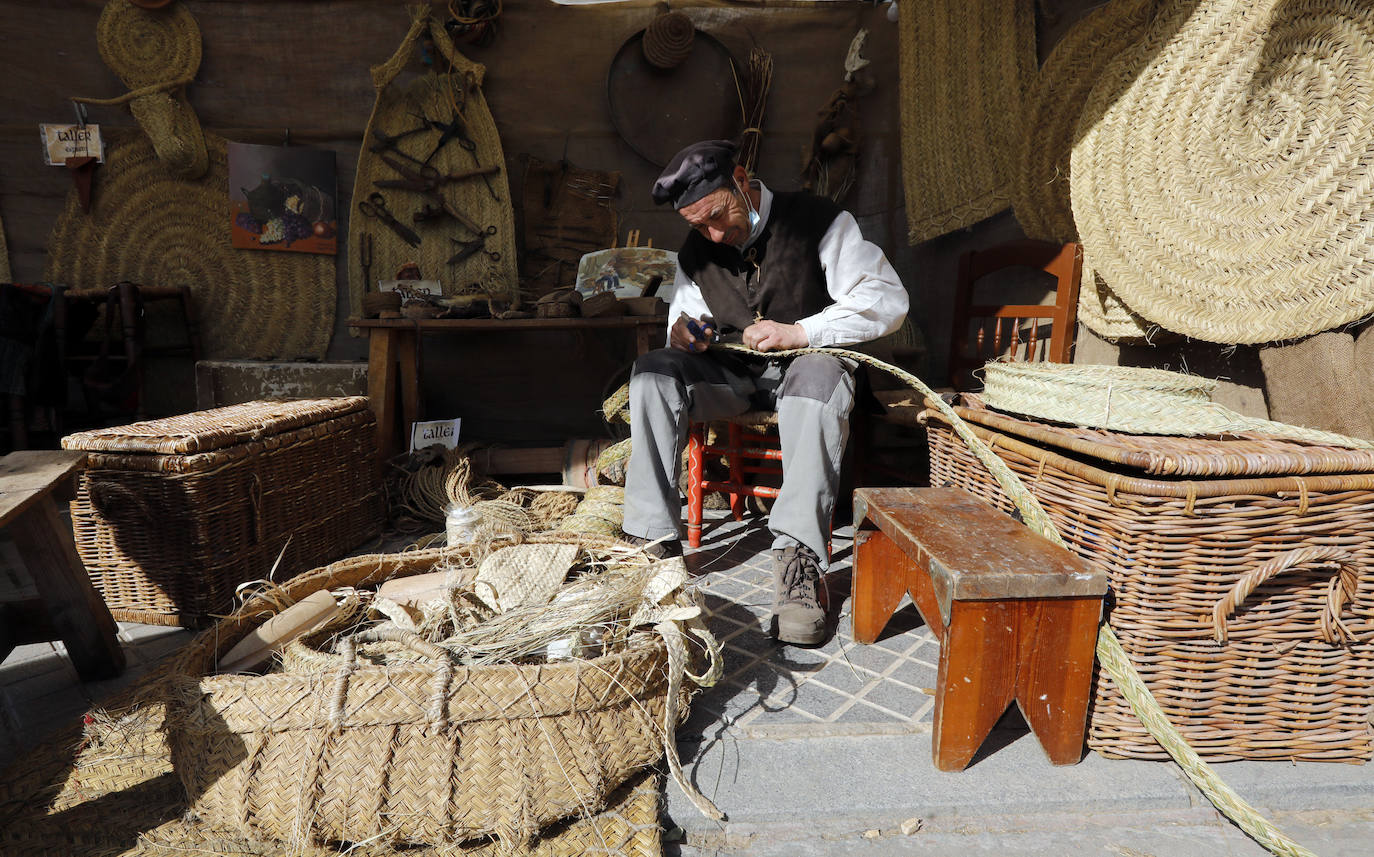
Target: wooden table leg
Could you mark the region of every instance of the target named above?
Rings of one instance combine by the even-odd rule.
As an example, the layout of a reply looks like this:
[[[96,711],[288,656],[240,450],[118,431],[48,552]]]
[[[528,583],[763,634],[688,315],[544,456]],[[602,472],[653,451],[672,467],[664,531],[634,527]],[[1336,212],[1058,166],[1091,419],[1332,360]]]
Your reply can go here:
[[[851,606],[853,635],[858,642],[868,644],[875,642],[908,589],[910,559],[880,530],[862,530],[855,535]]]
[[[383,462],[397,453],[397,425],[399,403],[396,389],[397,331],[391,328],[371,328],[369,332],[368,388],[369,404],[376,418],[377,442],[380,457]]]
[[[66,646],[68,654],[80,677],[86,681],[112,677],[119,674],[125,666],[124,655],[116,637],[117,628],[108,608],[94,588],[78,555],[70,528],[59,517],[53,497],[47,495],[34,504],[7,528],[33,578],[35,587],[45,605],[53,627]]]
[[[423,418],[419,380],[422,374],[420,347],[420,336],[417,329],[396,330],[398,336],[397,353],[401,394],[401,405],[400,452],[409,449],[411,431],[413,423]]]

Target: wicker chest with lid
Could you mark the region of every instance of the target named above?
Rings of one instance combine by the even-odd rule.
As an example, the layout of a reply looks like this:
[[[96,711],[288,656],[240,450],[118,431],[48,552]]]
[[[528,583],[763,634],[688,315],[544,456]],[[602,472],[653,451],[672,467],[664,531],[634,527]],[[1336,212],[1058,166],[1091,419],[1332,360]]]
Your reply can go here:
[[[197,626],[231,609],[235,589],[242,582],[269,578],[278,581],[341,556],[379,533],[384,513],[375,455],[375,421],[364,396],[297,400],[264,400],[69,435],[62,440],[63,448],[88,451],[87,462],[70,509],[79,555],[116,619],[154,624]]]
[[[1374,451],[1321,446],[1254,435],[1196,438],[1133,435],[1040,423],[986,409],[976,397],[966,397],[956,410],[1038,498],[1069,547],[1108,571],[1111,588],[1109,623],[1149,688],[1185,739],[1205,758],[1364,761],[1374,756],[1370,720],[1374,707]],[[1103,755],[1164,760],[1168,756],[1148,734],[1109,675],[1099,670],[1090,715],[1088,745]],[[956,485],[1010,513],[1011,501],[938,413],[927,411],[932,485]]]

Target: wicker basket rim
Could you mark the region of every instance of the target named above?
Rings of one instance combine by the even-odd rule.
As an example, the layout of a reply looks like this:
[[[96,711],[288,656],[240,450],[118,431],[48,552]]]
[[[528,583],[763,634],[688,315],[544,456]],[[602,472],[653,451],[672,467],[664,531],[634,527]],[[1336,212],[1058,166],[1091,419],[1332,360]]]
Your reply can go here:
[[[1330,474],[1307,476],[1213,479],[1187,479],[1171,480],[1130,476],[1110,472],[1034,445],[978,424],[968,426],[977,436],[991,447],[1009,449],[1047,466],[1051,466],[1106,489],[1116,495],[1124,493],[1148,497],[1182,499],[1211,498],[1234,495],[1252,495],[1315,492],[1374,491],[1374,472],[1354,474]],[[949,422],[936,410],[922,411],[922,418],[937,421],[950,428]],[[966,413],[966,408],[955,408],[961,418],[979,419]]]

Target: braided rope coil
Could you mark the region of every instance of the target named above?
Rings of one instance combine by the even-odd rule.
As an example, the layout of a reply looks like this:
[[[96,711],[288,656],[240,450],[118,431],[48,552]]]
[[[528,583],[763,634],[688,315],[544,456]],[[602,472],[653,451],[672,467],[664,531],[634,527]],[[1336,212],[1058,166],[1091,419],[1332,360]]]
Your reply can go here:
[[[646,28],[642,42],[642,47],[645,58],[651,65],[664,70],[674,68],[683,62],[690,54],[693,46],[695,34],[695,26],[687,15],[681,12],[673,11],[657,16]]]

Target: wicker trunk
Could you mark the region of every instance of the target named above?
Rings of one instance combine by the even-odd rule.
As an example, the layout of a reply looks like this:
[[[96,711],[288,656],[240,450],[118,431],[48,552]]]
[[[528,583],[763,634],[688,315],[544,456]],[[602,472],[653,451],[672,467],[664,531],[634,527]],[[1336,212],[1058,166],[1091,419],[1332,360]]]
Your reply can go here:
[[[384,514],[375,460],[375,422],[364,397],[289,401],[260,401],[71,435],[63,439],[63,448],[89,451],[71,512],[80,557],[116,619],[154,624],[195,626],[229,610],[237,584],[271,575],[277,581],[336,558],[378,534]]]
[[[970,397],[958,412],[1017,474],[1045,508],[1069,547],[1108,571],[1113,592],[1108,621],[1141,675],[1175,726],[1200,755],[1211,760],[1244,759],[1366,761],[1374,751],[1369,720],[1374,701],[1374,452],[1317,446],[1250,435],[1217,439],[1140,436],[1045,425],[989,411]],[[1136,718],[1110,676],[1099,671],[1090,716],[1089,745],[1103,755],[1152,759],[1168,758]],[[1010,513],[1013,503],[938,414],[928,411],[932,485],[956,485]]]

